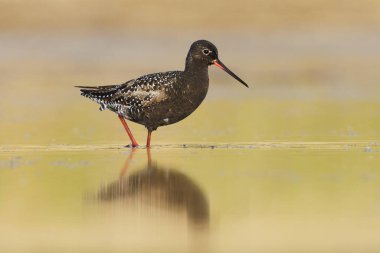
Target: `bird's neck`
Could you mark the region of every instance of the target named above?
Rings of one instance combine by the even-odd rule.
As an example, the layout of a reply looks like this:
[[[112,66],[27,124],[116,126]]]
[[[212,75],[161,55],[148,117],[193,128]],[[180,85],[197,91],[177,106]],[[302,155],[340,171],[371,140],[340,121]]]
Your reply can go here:
[[[208,79],[208,64],[202,61],[192,57],[191,55],[188,55],[186,59],[186,63],[184,72],[186,76],[197,78],[204,78]]]

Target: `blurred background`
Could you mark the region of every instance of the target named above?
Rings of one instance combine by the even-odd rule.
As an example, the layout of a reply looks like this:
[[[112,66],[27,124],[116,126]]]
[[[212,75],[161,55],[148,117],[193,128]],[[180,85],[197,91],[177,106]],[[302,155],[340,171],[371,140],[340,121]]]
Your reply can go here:
[[[150,1],[108,0],[0,0],[0,239],[0,252],[280,252],[378,252],[380,248],[379,234],[380,228],[380,119],[380,0],[320,0]],[[199,39],[208,39],[218,47],[220,59],[251,86],[247,89],[218,68],[210,67],[210,90],[203,104],[188,118],[176,124],[158,129],[152,136],[152,163],[148,163],[145,148],[135,153],[124,147],[130,141],[116,115],[108,111],[100,112],[97,104],[81,96],[75,85],[104,85],[119,84],[147,73],[183,69],[186,55],[192,42]],[[146,136],[145,128],[131,122],[130,126],[139,144],[144,144]]]
[[[302,0],[198,1],[108,1],[92,0],[44,1],[0,0],[0,88],[2,95],[0,102],[0,144],[59,144],[124,143],[128,141],[118,120],[110,111],[100,113],[96,104],[80,96],[74,85],[102,85],[117,84],[148,73],[183,69],[185,57],[191,42],[200,39],[210,40],[218,47],[222,61],[251,86],[248,90],[224,73],[214,68],[210,68],[210,89],[207,99],[195,113],[180,123],[160,129],[153,137],[153,143],[243,142],[289,140],[323,141],[379,139],[379,84],[380,76],[378,60],[380,53],[380,2],[375,0],[352,1],[336,0]],[[145,139],[144,127],[131,124],[138,140]]]

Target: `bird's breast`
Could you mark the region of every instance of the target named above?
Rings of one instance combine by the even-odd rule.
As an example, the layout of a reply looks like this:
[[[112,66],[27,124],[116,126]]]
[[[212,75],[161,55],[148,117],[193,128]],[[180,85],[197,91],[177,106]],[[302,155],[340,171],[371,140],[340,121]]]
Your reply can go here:
[[[174,103],[177,105],[170,109],[173,116],[178,121],[186,117],[196,110],[205,98],[207,94],[208,90],[208,79],[202,82],[201,84],[197,83],[191,83],[193,82],[186,83],[184,88],[183,86],[176,98]]]

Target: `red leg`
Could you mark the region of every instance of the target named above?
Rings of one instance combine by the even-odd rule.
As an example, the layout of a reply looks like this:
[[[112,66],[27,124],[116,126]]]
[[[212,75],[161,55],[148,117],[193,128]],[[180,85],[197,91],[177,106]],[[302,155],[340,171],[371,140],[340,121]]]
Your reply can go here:
[[[132,134],[132,133],[129,128],[126,122],[122,116],[118,115],[118,116],[126,131],[132,143],[132,147],[137,147],[138,145],[138,144]]]
[[[149,148],[150,148],[151,135],[151,131],[148,130],[148,133],[146,147]]]

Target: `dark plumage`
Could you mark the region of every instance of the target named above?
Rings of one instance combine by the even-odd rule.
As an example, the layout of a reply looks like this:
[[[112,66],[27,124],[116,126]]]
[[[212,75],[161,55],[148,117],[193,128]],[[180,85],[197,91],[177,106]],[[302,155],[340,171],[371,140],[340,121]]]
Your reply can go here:
[[[224,70],[248,88],[248,85],[227,68],[218,58],[218,52],[216,47],[212,43],[205,40],[199,40],[192,44],[187,56],[185,70],[155,73],[142,76],[119,85],[101,86],[96,87],[78,86],[81,90],[81,95],[89,98],[100,104],[100,110],[108,109],[118,114],[132,142],[132,146],[138,146],[124,119],[129,120],[144,125],[148,130],[148,135],[147,146],[150,147],[150,134],[159,127],[175,123],[187,117],[201,104],[207,93],[209,84],[208,71],[208,66],[214,64]]]

